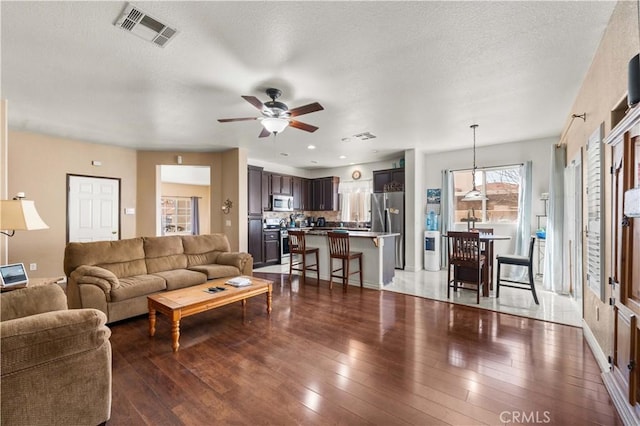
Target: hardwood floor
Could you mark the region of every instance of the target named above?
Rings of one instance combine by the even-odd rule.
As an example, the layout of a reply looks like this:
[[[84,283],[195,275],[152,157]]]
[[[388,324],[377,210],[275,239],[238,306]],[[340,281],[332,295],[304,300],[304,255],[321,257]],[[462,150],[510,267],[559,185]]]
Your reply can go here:
[[[182,319],[179,353],[171,353],[171,326],[166,318],[158,317],[155,337],[149,338],[146,315],[112,325],[113,371],[113,397],[110,425],[229,424],[370,424],[385,425],[408,424],[553,424],[557,425],[622,424],[600,378],[599,369],[580,328],[560,325],[391,292],[351,288],[345,294],[339,286],[330,293],[327,282],[300,284],[296,277],[290,285],[286,275],[255,273],[274,282],[272,316],[268,318],[262,297],[248,300],[244,317],[239,303]]]

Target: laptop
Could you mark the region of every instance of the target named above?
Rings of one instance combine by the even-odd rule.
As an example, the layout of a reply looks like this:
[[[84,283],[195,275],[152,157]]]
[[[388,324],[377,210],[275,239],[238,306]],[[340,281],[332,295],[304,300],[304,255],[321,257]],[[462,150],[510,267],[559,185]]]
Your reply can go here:
[[[7,287],[19,285],[26,285],[28,281],[27,273],[24,267],[23,263],[17,263],[13,264],[4,265],[0,266],[0,287]]]

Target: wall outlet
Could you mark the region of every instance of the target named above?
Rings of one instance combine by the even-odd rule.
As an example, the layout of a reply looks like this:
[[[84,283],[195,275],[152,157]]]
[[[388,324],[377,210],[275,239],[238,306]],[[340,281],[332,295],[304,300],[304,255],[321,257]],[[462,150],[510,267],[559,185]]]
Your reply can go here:
[[[30,263],[29,267],[30,271],[34,271],[37,270],[37,264],[35,263]]]
[[[231,220],[226,220],[225,222],[225,226],[230,227],[231,227]]]

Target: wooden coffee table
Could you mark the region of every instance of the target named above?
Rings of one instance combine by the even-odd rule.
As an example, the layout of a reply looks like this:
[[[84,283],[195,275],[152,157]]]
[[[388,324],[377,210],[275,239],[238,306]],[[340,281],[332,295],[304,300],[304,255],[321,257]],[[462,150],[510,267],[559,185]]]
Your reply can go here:
[[[248,298],[266,293],[267,313],[271,314],[272,292],[273,281],[250,277],[252,285],[245,287],[234,287],[224,283],[230,279],[225,278],[208,281],[207,283],[186,288],[155,294],[148,297],[149,319],[149,333],[151,337],[155,335],[156,312],[164,313],[172,322],[172,347],[174,352],[178,352],[180,332],[179,327],[181,318],[240,301],[244,310]],[[206,291],[210,287],[222,287],[226,290],[213,293]]]

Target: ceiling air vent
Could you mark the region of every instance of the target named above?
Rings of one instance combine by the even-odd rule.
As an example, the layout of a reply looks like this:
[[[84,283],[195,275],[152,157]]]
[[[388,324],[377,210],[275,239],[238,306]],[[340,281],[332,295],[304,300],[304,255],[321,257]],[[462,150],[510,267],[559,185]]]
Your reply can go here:
[[[128,4],[114,25],[140,37],[160,47],[164,47],[168,42],[174,38],[178,31],[173,27],[161,22],[132,4]]]
[[[354,135],[354,137],[362,141],[363,141],[376,138],[376,136],[369,132],[364,132],[362,133],[361,133]]]

